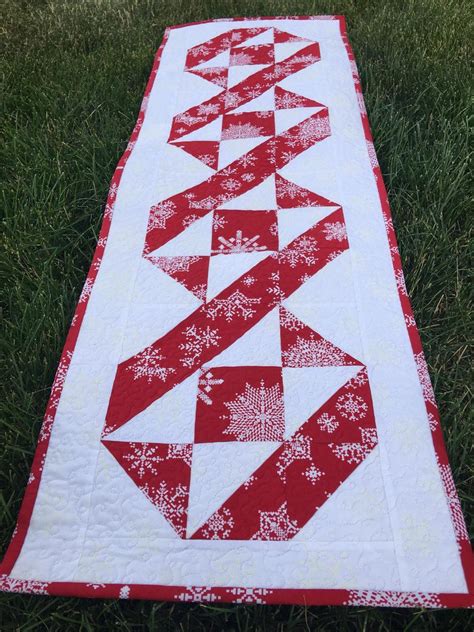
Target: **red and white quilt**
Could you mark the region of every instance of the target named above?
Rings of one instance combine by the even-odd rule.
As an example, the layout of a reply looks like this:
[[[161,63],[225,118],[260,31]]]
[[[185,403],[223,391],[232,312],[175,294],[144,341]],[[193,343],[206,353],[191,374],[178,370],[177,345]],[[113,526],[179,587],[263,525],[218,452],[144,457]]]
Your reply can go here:
[[[373,146],[355,62],[346,35],[343,17],[220,20],[169,28],[156,57],[136,128],[115,173],[93,263],[79,302],[55,380],[18,524],[0,570],[3,590],[45,594],[248,603],[352,604],[439,607],[468,606],[473,583],[471,548],[446,456],[434,395],[406,290],[385,191]]]

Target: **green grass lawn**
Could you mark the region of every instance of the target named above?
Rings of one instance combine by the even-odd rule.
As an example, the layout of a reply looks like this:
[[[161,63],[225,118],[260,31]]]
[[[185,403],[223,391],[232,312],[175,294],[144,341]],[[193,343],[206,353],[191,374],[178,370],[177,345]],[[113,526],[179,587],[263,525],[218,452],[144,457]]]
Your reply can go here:
[[[217,17],[341,13],[346,15],[350,39],[357,57],[376,146],[389,194],[407,281],[441,411],[445,437],[455,479],[467,519],[472,488],[472,457],[468,418],[470,405],[468,338],[470,304],[468,274],[469,209],[467,192],[468,152],[468,107],[469,3],[465,0],[350,1],[222,0],[11,0],[3,6],[4,76],[3,161],[6,167],[2,190],[5,219],[3,273],[5,278],[1,431],[1,553],[5,551],[18,512],[49,391],[69,324],[94,250],[110,178],[132,130],[154,54],[167,25]],[[462,630],[473,629],[469,611],[426,612],[401,610],[213,605],[104,601],[13,595],[1,595],[0,630],[206,630]]]

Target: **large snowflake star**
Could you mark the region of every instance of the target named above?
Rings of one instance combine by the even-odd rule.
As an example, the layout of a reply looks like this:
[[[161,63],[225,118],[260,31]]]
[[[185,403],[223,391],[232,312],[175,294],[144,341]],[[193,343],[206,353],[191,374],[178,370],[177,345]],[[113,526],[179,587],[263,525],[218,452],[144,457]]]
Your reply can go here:
[[[236,399],[225,404],[230,413],[230,423],[223,433],[233,435],[240,441],[277,441],[282,440],[285,426],[284,417],[284,406],[282,392],[278,383],[267,388],[262,380],[259,387],[253,387],[247,383],[243,394],[238,395]]]

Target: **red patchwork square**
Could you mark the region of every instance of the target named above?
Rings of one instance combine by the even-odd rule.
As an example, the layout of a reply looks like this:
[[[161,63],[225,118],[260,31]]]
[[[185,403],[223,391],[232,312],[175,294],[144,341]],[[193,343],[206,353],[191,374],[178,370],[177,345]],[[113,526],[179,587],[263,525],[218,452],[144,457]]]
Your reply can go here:
[[[222,135],[221,136],[222,140],[232,140],[246,138],[250,138],[262,136],[271,136],[275,135],[274,111],[258,111],[256,112],[247,112],[228,114],[223,115]]]
[[[255,252],[269,250],[278,251],[278,232],[276,211],[252,211],[226,210],[214,212],[212,242],[212,254],[234,254]]]
[[[274,52],[274,44],[263,44],[259,45],[238,47],[233,49],[230,56],[230,66],[254,65],[265,64],[263,65],[273,64],[275,59]]]
[[[282,441],[284,437],[285,425],[282,371],[281,367],[238,366],[236,367],[224,367],[202,368],[199,378],[195,428],[195,442],[200,443],[231,441]]]

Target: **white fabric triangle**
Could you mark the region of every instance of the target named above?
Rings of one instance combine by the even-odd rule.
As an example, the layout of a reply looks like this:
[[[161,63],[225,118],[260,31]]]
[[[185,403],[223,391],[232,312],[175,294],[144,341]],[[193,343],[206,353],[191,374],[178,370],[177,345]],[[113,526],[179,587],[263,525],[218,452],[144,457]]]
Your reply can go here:
[[[191,536],[251,475],[281,444],[280,442],[219,442],[215,443],[194,444],[193,455],[188,513],[187,537]]]
[[[153,504],[149,501],[115,459],[105,446],[100,446],[95,473],[95,479],[97,483],[91,495],[90,506],[91,521],[88,528],[94,548],[98,540],[106,545],[107,550],[113,547],[118,538],[136,542],[137,536],[147,541],[154,541],[164,538],[176,538],[176,533],[170,524]],[[87,543],[84,550],[86,558],[91,551],[87,552]]]
[[[230,53],[230,49],[228,49],[209,60],[197,66],[192,68],[192,70],[199,69],[209,68],[214,67],[228,67],[229,65]]]
[[[222,114],[215,119],[206,125],[195,130],[186,135],[179,138],[176,142],[187,141],[202,141],[207,140],[220,141],[221,136],[222,124]]]
[[[252,111],[275,111],[275,91],[274,86],[258,97],[244,104],[233,110],[233,113],[247,112]]]
[[[210,259],[208,278],[207,301],[209,301],[226,288],[242,275],[263,259],[269,256],[268,250],[262,252],[246,253],[223,255],[213,255]]]
[[[352,285],[351,256],[349,251],[340,255],[307,281],[283,303],[284,307],[325,338],[362,363],[366,364],[364,351],[362,346],[357,307],[354,297]]]
[[[238,139],[226,140],[221,141],[219,149],[218,168],[222,169],[254,148],[269,138],[267,137],[261,136],[259,137]]]
[[[160,338],[190,315],[200,306],[201,302],[181,285],[181,289],[188,293],[183,297],[189,302],[185,303],[163,303],[158,300],[153,304],[146,305],[130,303],[126,326],[124,326],[122,348],[119,360],[121,362],[135,355],[143,350]],[[160,293],[159,297],[163,300],[163,296],[170,296],[170,293]],[[181,284],[174,281],[175,285]],[[174,280],[169,277],[170,281]]]
[[[277,211],[278,217],[278,226],[279,248],[283,248],[297,237],[309,229],[338,207],[300,207],[289,209],[281,209]]]
[[[256,73],[264,68],[268,68],[270,66],[267,64],[255,64],[251,65],[233,66],[229,67],[228,80],[228,89],[238,84],[243,81],[248,77]]]
[[[275,129],[277,135],[288,129],[296,125],[322,109],[321,107],[298,107],[300,108],[295,108],[276,110],[275,113]]]
[[[151,253],[150,254],[154,256],[175,256],[179,256],[202,255],[210,255],[211,250],[212,228],[212,213],[206,213],[208,214],[190,224],[186,229],[168,242]]]
[[[393,537],[384,489],[384,484],[380,464],[379,448],[377,446],[337,489],[333,492],[329,498],[299,532],[295,536],[292,540],[308,542],[386,542],[391,547]]]
[[[299,42],[292,42],[277,44],[275,44],[275,62],[280,62],[284,60],[290,56],[296,53],[309,45],[311,43],[308,41],[303,41]]]
[[[237,49],[239,47],[251,46],[261,44],[274,43],[274,39],[273,26],[266,31],[244,41],[237,45],[236,44]]]
[[[195,417],[199,371],[197,371],[165,394],[128,422],[109,435],[106,438],[117,441],[171,443],[192,443],[194,439]]]
[[[242,336],[234,343],[218,355],[210,362],[206,364],[206,367],[230,366],[281,366],[282,362],[281,355],[279,311],[278,306],[258,322],[258,323]]]
[[[353,377],[361,368],[360,366],[345,366],[341,367],[318,367],[296,368],[283,368],[284,401],[285,405],[285,438],[291,437],[304,422],[311,416],[347,381]]]
[[[252,210],[267,210],[276,209],[275,175],[271,174],[268,178],[242,195],[236,197],[220,206],[219,209]]]

